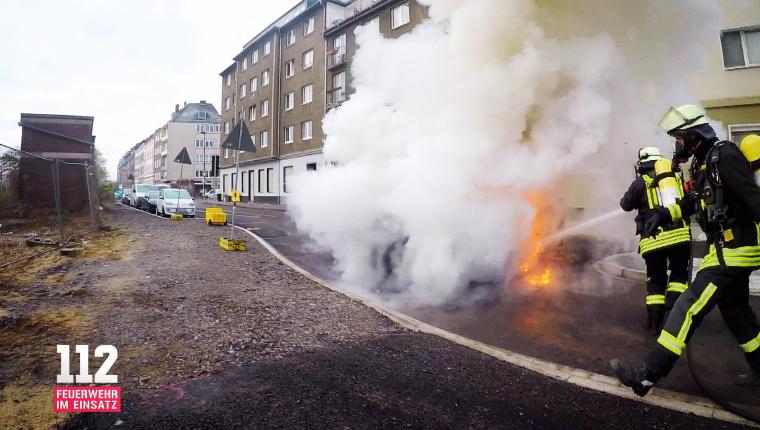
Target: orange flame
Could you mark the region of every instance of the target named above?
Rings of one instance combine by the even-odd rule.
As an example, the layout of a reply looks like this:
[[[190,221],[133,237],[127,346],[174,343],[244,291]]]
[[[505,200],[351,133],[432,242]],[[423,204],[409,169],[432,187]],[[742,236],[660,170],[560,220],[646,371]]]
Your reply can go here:
[[[531,195],[526,198],[536,209],[535,216],[532,221],[530,234],[523,244],[523,249],[531,250],[519,266],[523,281],[531,285],[538,287],[545,287],[550,286],[553,278],[553,272],[551,267],[544,261],[544,248],[542,243],[542,239],[549,231],[550,227],[546,216],[548,209],[540,195]]]

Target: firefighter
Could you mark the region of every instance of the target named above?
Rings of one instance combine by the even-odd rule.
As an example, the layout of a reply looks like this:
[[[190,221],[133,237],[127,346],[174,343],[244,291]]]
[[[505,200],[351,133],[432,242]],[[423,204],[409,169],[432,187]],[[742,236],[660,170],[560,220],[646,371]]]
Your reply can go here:
[[[666,313],[673,305],[680,294],[686,290],[687,284],[691,236],[687,220],[678,220],[660,229],[655,237],[644,232],[644,222],[655,209],[663,206],[665,193],[670,192],[679,198],[684,196],[680,172],[674,174],[670,167],[670,161],[663,158],[657,147],[646,147],[639,150],[636,166],[637,176],[623,196],[620,202],[621,208],[626,211],[637,210],[636,225],[636,234],[640,235],[639,252],[645,261],[647,274],[647,293],[646,298],[647,320],[646,328],[652,336],[658,335]],[[666,164],[666,171],[657,176],[655,170],[655,163]],[[664,189],[666,183],[665,178],[674,178],[669,184],[673,190]]]
[[[643,364],[637,367],[626,366],[617,358],[610,362],[612,370],[624,385],[632,388],[637,395],[644,396],[657,381],[667,375],[684,350],[690,338],[705,316],[717,304],[725,322],[744,352],[751,372],[737,376],[736,384],[742,386],[760,386],[760,326],[749,302],[749,275],[760,266],[760,187],[756,184],[748,161],[736,145],[728,141],[720,141],[701,109],[693,105],[684,105],[677,108],[670,108],[661,121],[659,126],[676,139],[676,162],[685,162],[692,157],[691,173],[696,182],[694,190],[676,203],[665,208],[657,208],[645,225],[645,230],[653,231],[658,227],[695,214],[708,239],[709,250],[700,263],[696,277],[683,294],[677,300],[667,318],[656,345],[647,355]]]

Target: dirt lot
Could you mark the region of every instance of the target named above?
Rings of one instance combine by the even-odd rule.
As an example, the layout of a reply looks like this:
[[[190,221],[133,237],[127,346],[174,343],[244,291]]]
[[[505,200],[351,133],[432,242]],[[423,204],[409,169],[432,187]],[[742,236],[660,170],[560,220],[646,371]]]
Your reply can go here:
[[[111,372],[118,375],[124,392],[135,393],[195,378],[223,369],[336,344],[359,342],[367,336],[399,332],[399,328],[380,315],[336,293],[320,288],[283,264],[251,241],[246,253],[227,253],[214,243],[220,234],[228,232],[224,227],[207,227],[200,221],[168,222],[117,206],[112,223],[119,230],[91,238],[74,260],[52,254],[0,273],[0,428],[26,427],[41,423],[41,428],[67,417],[50,412],[50,392],[59,366],[56,344],[113,345],[118,348],[119,357]],[[100,360],[91,356],[91,369],[98,368]]]

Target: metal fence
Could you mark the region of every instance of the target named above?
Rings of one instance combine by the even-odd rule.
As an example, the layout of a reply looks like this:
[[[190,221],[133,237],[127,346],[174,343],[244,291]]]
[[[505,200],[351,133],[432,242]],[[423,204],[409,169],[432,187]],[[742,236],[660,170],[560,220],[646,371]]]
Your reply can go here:
[[[98,180],[95,173],[95,166],[88,162],[47,158],[0,144],[0,270],[14,264],[36,256],[56,251],[67,252],[67,248],[79,237],[99,226]]]

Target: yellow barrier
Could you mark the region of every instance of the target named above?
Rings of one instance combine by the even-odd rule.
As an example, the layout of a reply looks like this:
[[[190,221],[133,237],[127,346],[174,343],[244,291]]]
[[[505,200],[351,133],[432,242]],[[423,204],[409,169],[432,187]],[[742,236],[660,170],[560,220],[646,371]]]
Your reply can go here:
[[[207,208],[205,211],[205,222],[209,225],[216,225],[214,224],[223,225],[227,225],[227,216],[221,208]]]
[[[219,246],[224,249],[230,251],[246,251],[246,240],[236,240],[230,239],[223,237],[219,237]]]

